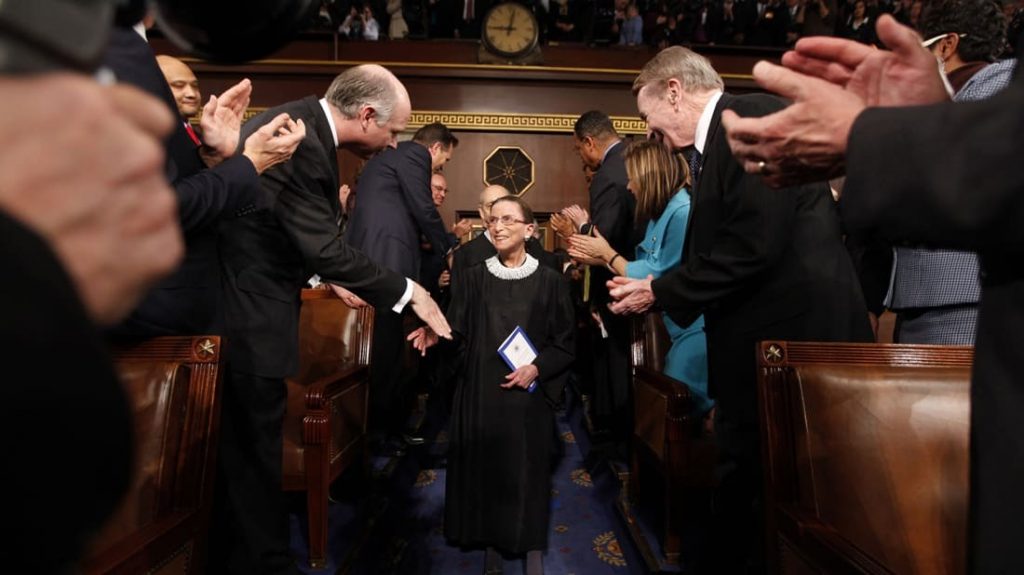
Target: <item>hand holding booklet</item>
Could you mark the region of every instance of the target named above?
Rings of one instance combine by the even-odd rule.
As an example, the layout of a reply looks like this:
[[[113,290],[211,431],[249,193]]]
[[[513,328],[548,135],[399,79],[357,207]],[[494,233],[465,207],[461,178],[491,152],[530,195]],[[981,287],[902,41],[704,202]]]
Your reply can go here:
[[[526,334],[519,325],[517,326],[502,343],[497,350],[499,354],[505,362],[513,371],[521,367],[532,363],[538,354],[534,346]],[[528,386],[527,391],[532,393],[537,388],[537,381],[535,380]]]

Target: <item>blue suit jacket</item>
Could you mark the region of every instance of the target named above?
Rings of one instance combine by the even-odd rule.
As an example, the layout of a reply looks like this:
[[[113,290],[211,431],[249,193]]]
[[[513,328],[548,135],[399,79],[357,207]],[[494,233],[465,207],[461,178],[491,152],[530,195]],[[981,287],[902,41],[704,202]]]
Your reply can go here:
[[[396,149],[388,148],[373,157],[364,167],[356,187],[357,197],[354,210],[345,233],[348,244],[363,252],[377,265],[418,281],[421,267],[421,232],[433,249],[444,253],[454,245],[432,200],[429,185],[431,174],[431,159],[426,147],[414,142],[401,142]]]

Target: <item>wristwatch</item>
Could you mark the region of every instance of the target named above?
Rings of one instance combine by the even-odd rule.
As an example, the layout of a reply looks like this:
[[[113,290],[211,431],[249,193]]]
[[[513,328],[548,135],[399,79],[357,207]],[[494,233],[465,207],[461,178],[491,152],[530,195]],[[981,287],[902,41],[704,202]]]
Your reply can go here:
[[[584,235],[593,236],[593,230],[594,226],[591,222],[587,222],[580,226],[580,233]]]

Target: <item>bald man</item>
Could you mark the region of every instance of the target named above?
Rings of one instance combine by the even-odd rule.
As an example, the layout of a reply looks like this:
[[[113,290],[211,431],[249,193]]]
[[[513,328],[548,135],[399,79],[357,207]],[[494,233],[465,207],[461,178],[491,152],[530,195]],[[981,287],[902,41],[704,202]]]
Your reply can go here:
[[[284,379],[298,372],[300,295],[308,277],[315,272],[326,282],[342,286],[375,307],[378,315],[401,313],[407,306],[437,331],[450,338],[450,329],[436,304],[421,286],[395,272],[380,267],[341,239],[337,223],[340,213],[337,149],[343,148],[365,159],[386,148],[397,146],[397,136],[406,128],[412,110],[407,90],[393,74],[377,64],[351,67],[336,77],[322,98],[311,96],[270,109],[243,125],[243,139],[284,112],[308,126],[307,135],[290,160],[260,176],[266,204],[249,206],[221,228],[221,249],[224,274],[228,375],[225,379],[219,464],[223,485],[214,535],[224,538],[212,544],[210,573],[300,575],[289,553],[288,502],[281,490],[282,428],[287,398]]]
[[[157,55],[157,60],[159,67],[171,89],[177,108],[183,119],[187,120],[195,116],[199,111],[202,100],[198,80],[193,72],[185,63],[178,59],[167,55]]]

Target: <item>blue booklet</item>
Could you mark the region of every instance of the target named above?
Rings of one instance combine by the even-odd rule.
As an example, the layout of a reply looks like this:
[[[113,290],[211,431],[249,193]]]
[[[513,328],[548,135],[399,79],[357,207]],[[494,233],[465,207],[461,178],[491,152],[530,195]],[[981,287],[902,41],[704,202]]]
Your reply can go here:
[[[522,366],[531,364],[536,358],[538,354],[535,347],[523,329],[518,325],[502,343],[498,349],[498,353],[505,362],[513,371]],[[532,393],[537,388],[537,381],[535,380],[528,386],[527,391]]]

